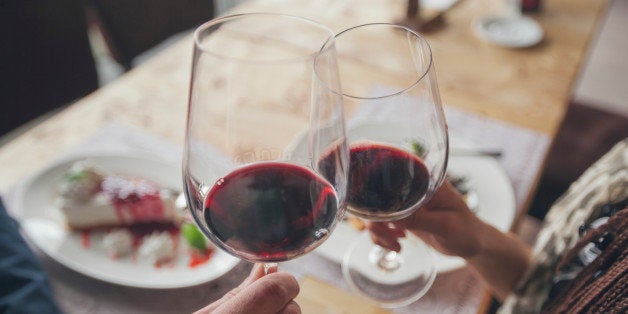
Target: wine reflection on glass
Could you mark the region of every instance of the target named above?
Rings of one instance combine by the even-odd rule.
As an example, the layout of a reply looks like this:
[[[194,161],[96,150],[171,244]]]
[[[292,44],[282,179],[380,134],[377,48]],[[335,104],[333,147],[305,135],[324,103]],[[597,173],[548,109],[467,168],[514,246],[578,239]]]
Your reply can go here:
[[[337,34],[335,43],[337,50],[344,105],[348,116],[347,133],[350,151],[349,190],[347,194],[348,213],[367,220],[389,222],[407,217],[428,202],[444,180],[448,158],[448,131],[437,85],[430,47],[425,39],[414,31],[399,25],[377,23],[357,26]],[[400,307],[418,300],[430,289],[435,277],[435,269],[431,249],[414,237],[402,242],[401,252],[390,251],[374,244],[367,236],[354,243],[344,257],[342,270],[346,280],[355,290],[379,303],[383,307]],[[333,164],[322,160],[318,167],[324,172],[334,173]]]
[[[331,91],[339,88],[333,33],[326,27],[306,19],[278,14],[253,13],[223,17],[204,24],[196,29],[183,164],[184,190],[191,213],[200,230],[220,248],[233,255],[248,261],[265,263],[267,269],[278,262],[295,258],[312,250],[326,240],[344,213],[348,166],[348,148],[346,143],[344,119],[340,95]],[[307,134],[309,150],[306,158],[296,158],[290,155],[288,147],[299,134]],[[312,166],[312,160],[329,159],[334,176],[327,176]]]

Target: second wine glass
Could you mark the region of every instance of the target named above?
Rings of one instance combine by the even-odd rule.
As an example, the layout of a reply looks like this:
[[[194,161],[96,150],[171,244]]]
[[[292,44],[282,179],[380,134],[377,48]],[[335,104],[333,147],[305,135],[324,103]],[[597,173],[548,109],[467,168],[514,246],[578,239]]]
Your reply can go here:
[[[424,37],[406,27],[390,24],[367,24],[348,29],[336,35],[335,44],[337,48],[343,99],[348,118],[347,133],[350,149],[349,189],[347,197],[349,213],[366,220],[389,222],[408,216],[428,202],[444,180],[448,157],[448,136],[447,127],[438,89],[430,47]],[[425,294],[436,276],[430,249],[416,237],[402,242],[402,248],[399,253],[387,250],[372,243],[367,236],[355,243],[345,256],[343,264],[343,274],[353,288],[385,307],[399,307],[415,301]]]
[[[274,263],[294,258],[312,250],[328,238],[338,219],[344,215],[348,162],[348,151],[345,139],[344,120],[340,96],[332,91],[338,87],[337,67],[333,42],[333,33],[325,27],[306,19],[286,15],[256,13],[223,17],[206,23],[196,30],[183,165],[184,190],[193,217],[202,232],[219,247],[236,256],[252,262]],[[295,157],[290,154],[290,145],[301,136],[308,138],[309,150],[306,156]],[[329,159],[335,175],[327,177],[315,167],[316,160]]]

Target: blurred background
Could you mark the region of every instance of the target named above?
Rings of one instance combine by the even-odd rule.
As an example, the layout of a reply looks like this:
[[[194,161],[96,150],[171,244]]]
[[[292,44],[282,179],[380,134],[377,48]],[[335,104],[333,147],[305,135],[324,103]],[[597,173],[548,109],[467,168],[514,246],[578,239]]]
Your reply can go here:
[[[202,22],[222,14],[243,0],[189,0],[167,1],[143,0],[68,0],[42,1],[0,0],[0,31],[4,39],[0,47],[1,106],[3,112],[0,125],[0,146],[74,101],[109,83],[176,41]],[[628,0],[613,0],[606,13],[599,32],[590,47],[588,58],[577,83],[573,88],[573,98],[562,127],[552,149],[535,199],[529,213],[533,217],[542,219],[552,202],[592,163],[618,141],[628,135],[628,64],[625,60],[628,49],[628,37],[624,34],[628,26]],[[137,25],[147,25],[147,31]],[[150,20],[155,15],[163,18]]]

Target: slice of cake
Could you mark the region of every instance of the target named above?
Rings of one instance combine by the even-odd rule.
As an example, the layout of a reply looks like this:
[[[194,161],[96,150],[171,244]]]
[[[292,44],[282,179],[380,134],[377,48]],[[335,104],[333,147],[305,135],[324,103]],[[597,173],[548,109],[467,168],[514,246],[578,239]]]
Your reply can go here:
[[[85,162],[76,162],[66,174],[59,190],[58,205],[66,220],[69,227],[74,230],[82,230],[112,227],[129,226],[144,223],[166,223],[170,222],[178,224],[181,218],[175,205],[176,196],[174,191],[163,189],[156,183],[139,177],[127,177],[114,174],[108,174]]]

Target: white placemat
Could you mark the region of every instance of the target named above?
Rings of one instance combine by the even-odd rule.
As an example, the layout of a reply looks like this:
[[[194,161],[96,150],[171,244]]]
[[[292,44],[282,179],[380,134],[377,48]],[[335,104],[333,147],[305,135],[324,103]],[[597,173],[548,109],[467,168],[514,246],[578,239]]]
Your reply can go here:
[[[525,202],[530,195],[536,179],[535,175],[542,170],[544,159],[548,153],[550,142],[549,137],[541,133],[503,122],[467,112],[451,107],[446,107],[445,110],[450,132],[461,135],[466,139],[473,142],[479,149],[494,150],[500,150],[502,154],[498,161],[510,178],[514,190],[518,213],[522,210]]]

